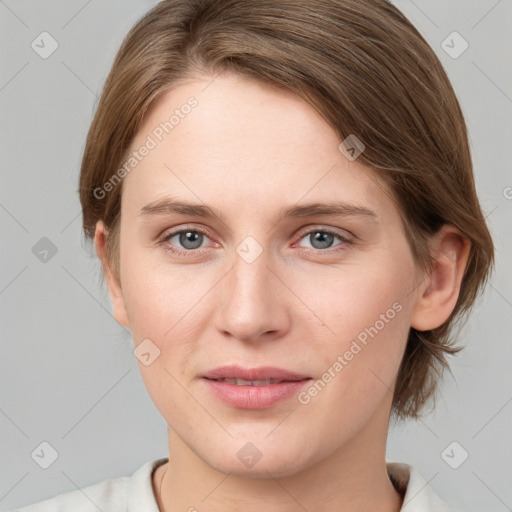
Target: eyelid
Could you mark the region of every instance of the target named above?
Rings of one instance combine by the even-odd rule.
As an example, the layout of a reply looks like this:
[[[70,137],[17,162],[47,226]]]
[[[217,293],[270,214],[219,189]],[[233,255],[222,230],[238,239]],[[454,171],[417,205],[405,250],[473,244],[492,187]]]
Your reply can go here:
[[[302,237],[314,230],[331,233],[339,236],[343,238],[355,239],[357,238],[354,234],[347,230],[318,224],[319,225],[310,225],[300,230],[295,236],[299,236]],[[158,239],[166,239],[170,236],[186,230],[201,232],[211,238],[208,229],[185,224],[177,227],[176,229],[172,228],[167,229]],[[344,231],[340,234],[339,230]],[[346,233],[349,236],[345,236]]]
[[[205,235],[211,239],[211,236],[206,228],[198,227],[190,225],[180,225],[175,228],[170,228],[164,231],[158,238],[159,243],[163,243],[167,241],[174,236],[184,231],[191,231],[201,233]],[[191,253],[194,252],[199,252],[200,249],[193,250],[186,251]],[[184,250],[178,248],[178,250]]]
[[[358,238],[352,233],[344,229],[327,226],[319,224],[321,225],[310,225],[302,229],[298,232],[296,236],[302,238],[306,235],[316,231],[329,233],[338,236],[347,241],[354,241]]]

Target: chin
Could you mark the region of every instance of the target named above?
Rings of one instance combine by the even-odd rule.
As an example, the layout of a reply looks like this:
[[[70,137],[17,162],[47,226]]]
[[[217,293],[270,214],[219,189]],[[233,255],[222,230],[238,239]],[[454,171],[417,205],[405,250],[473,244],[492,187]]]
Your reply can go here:
[[[206,457],[201,457],[205,463],[222,473],[247,478],[280,478],[290,476],[306,468],[313,463],[314,454],[309,445],[307,452],[301,447],[301,443],[289,438],[287,442],[273,442],[266,439],[261,439],[253,442],[246,439],[238,441],[232,441],[229,446],[221,446],[208,453]]]
[[[271,460],[263,461],[263,458],[252,467],[245,467],[236,459],[227,461],[224,457],[224,460],[218,461],[218,464],[210,464],[213,468],[222,473],[238,477],[251,479],[272,478],[283,478],[291,476],[299,472],[307,466],[307,464],[302,465],[296,459],[292,465],[291,461],[285,461]]]

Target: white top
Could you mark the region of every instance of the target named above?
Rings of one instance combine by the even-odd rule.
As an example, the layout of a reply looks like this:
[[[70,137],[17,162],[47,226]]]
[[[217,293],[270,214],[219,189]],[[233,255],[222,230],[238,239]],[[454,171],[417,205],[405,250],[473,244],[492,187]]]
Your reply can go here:
[[[152,488],[152,473],[159,466],[167,462],[167,457],[146,462],[130,476],[107,479],[79,490],[70,491],[32,505],[17,510],[14,512],[98,512],[98,510],[105,512],[160,512]],[[405,493],[403,505],[399,512],[458,512],[440,499],[417,471],[411,466],[405,463],[387,462],[387,470],[398,492]]]

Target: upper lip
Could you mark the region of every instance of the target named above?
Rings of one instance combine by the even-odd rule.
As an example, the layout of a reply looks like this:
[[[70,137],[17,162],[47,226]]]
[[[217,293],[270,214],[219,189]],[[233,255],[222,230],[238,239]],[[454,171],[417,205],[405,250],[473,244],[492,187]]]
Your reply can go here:
[[[209,379],[241,379],[249,381],[276,379],[284,381],[297,381],[310,378],[309,376],[290,371],[280,368],[267,366],[263,367],[245,368],[235,365],[229,365],[215,368],[201,375],[201,377]]]

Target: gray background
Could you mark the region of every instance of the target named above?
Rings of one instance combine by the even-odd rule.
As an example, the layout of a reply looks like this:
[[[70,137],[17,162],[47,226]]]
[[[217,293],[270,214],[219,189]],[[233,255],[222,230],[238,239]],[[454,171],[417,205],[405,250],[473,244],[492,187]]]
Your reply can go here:
[[[113,477],[129,475],[147,460],[167,456],[166,425],[145,391],[133,354],[129,332],[114,322],[106,289],[99,284],[100,267],[89,245],[82,240],[77,186],[80,158],[99,92],[121,40],[134,22],[155,3],[147,0],[46,0],[0,0],[1,32],[0,101],[1,117],[1,180],[0,199],[1,251],[0,284],[2,352],[1,365],[0,437],[1,449],[0,510],[5,511]],[[462,333],[467,348],[452,361],[453,376],[445,378],[435,413],[390,430],[387,460],[404,461],[416,466],[433,488],[446,500],[465,511],[512,511],[512,421],[512,351],[511,347],[512,307],[511,239],[512,209],[511,141],[512,79],[510,71],[512,4],[511,0],[415,0],[396,0],[398,5],[438,53],[453,83],[468,122],[478,190],[497,248],[497,267],[491,283]],[[60,46],[51,56],[43,60],[30,45],[42,31],[48,31]],[[440,44],[455,30],[469,43],[469,48],[455,60],[446,53]],[[30,455],[45,441],[54,447],[59,457],[48,469],[42,469]],[[46,236],[58,250],[41,261],[31,249]],[[466,452],[470,455],[456,470],[449,466],[459,464]]]

